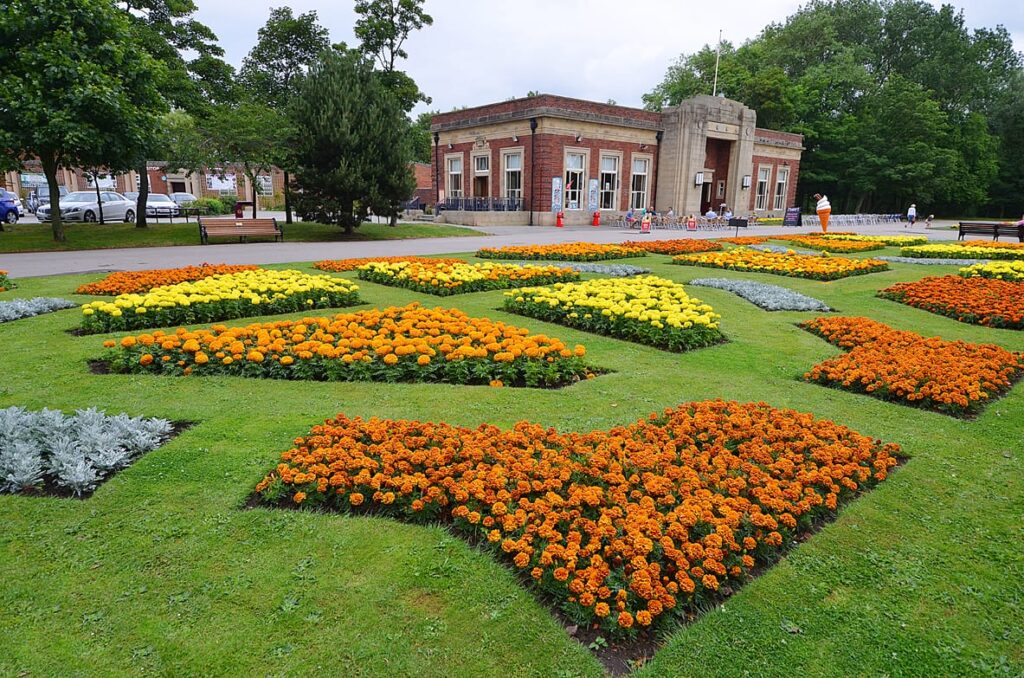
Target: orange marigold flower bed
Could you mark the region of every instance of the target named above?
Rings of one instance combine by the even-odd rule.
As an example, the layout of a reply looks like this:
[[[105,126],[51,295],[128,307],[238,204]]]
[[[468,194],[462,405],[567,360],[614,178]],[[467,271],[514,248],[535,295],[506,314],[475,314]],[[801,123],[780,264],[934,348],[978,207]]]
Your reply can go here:
[[[343,272],[357,269],[366,264],[376,262],[405,262],[427,264],[455,264],[466,263],[462,260],[451,258],[436,258],[412,256],[384,256],[380,257],[353,258],[337,260],[324,260],[316,262],[313,266],[318,269],[335,272]]]
[[[767,243],[768,237],[756,236],[735,236],[737,237],[721,238],[717,241],[742,246]]]
[[[722,244],[714,241],[703,239],[675,239],[671,240],[657,240],[638,242],[625,242],[624,246],[638,248],[653,253],[673,255],[723,250]]]
[[[519,570],[562,611],[619,637],[636,633],[632,626],[666,628],[721,595],[725,584],[743,582],[753,568],[774,562],[794,536],[810,529],[815,520],[834,516],[839,505],[883,480],[897,463],[898,445],[879,442],[834,423],[791,410],[716,400],[685,404],[608,431],[566,433],[525,421],[506,431],[486,424],[474,429],[429,422],[338,417],[317,426],[281,455],[281,462],[255,488],[266,504],[368,511],[420,523],[449,522],[456,532],[488,546],[497,556]]]
[[[1024,373],[1024,353],[1015,353],[991,344],[975,344],[962,341],[947,341],[937,337],[924,337],[913,332],[896,330],[882,323],[862,317],[827,317],[805,322],[801,326],[849,352],[822,362],[803,375],[806,380],[875,396],[956,416],[975,414],[988,402],[1004,394]]]
[[[473,318],[456,309],[424,308],[415,303],[406,306],[339,314],[332,317],[311,317],[230,328],[220,324],[201,330],[156,331],[105,343],[114,372],[180,375],[219,375],[330,381],[433,382],[541,387],[556,387],[593,377],[595,372],[583,361],[586,351],[582,345],[567,347],[562,341],[543,335],[531,335],[526,329],[484,318]]]
[[[593,261],[646,256],[646,251],[630,244],[617,245],[613,244],[598,244],[581,242],[547,245],[511,246],[496,248],[482,248],[476,252],[476,257],[494,259],[574,261]]]
[[[179,268],[113,272],[100,281],[81,285],[76,290],[76,294],[105,295],[115,295],[146,292],[158,287],[198,280],[216,275],[234,273],[259,268],[254,265],[203,264]]]
[[[17,286],[9,279],[7,270],[0,270],[0,292],[3,292],[12,289]]]
[[[841,240],[830,239],[813,235],[805,236],[779,236],[772,238],[811,249],[839,253],[851,253],[878,250],[887,247],[884,242]]]
[[[959,275],[926,277],[914,282],[899,283],[879,291],[878,296],[955,319],[962,322],[1000,328],[1024,330],[1024,282],[978,277],[963,278]]]

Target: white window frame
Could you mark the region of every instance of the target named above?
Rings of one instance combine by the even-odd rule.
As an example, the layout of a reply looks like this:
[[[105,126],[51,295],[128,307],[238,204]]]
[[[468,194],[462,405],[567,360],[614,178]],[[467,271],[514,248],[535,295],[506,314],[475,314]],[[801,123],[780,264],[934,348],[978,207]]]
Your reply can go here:
[[[599,158],[598,172],[599,180],[599,196],[598,203],[599,209],[603,210],[618,211],[620,203],[621,181],[623,154],[620,152],[613,152],[601,151]],[[615,174],[613,184],[610,189],[606,188],[604,181],[606,173],[603,167],[603,163],[605,159],[614,159],[615,163]],[[609,193],[611,198],[610,206],[605,207],[605,199]]]
[[[501,196],[506,199],[511,199],[522,200],[524,196],[523,192],[525,155],[523,147],[502,149],[501,154]],[[519,189],[509,189],[509,172],[516,172],[519,176]],[[509,170],[508,165],[508,157],[519,156],[519,168],[516,170]],[[514,196],[510,191],[518,191]]]
[[[586,200],[587,194],[588,174],[590,155],[589,149],[581,148],[568,148],[564,149],[562,178],[563,182],[563,208],[572,211],[580,211],[587,208]],[[568,161],[570,156],[582,156],[582,168],[569,170]],[[570,171],[579,175],[579,184],[570,190],[569,186],[568,177]],[[570,207],[571,202],[570,195],[577,195],[576,208]]]
[[[445,183],[446,197],[456,199],[464,197],[465,171],[465,159],[463,153],[456,153],[452,154],[446,154],[444,158],[445,166]],[[453,186],[452,177],[457,175],[451,169],[451,161],[458,160],[460,164],[460,168],[457,176],[459,177],[458,186]]]
[[[759,165],[757,171],[757,179],[755,197],[755,211],[766,211],[768,203],[768,188],[771,178],[771,165]],[[763,177],[761,173],[765,173]]]
[[[473,167],[474,171],[474,176],[490,176],[490,153],[477,153],[472,156]],[[486,167],[482,169],[479,166],[479,160],[486,160]]]
[[[632,154],[630,161],[630,196],[629,205],[633,210],[641,209],[645,209],[649,206],[647,203],[650,190],[650,180],[652,172],[653,160],[653,156],[646,154]],[[646,164],[644,173],[636,173],[634,164],[638,161],[644,161]],[[642,176],[644,178],[642,190],[636,190],[636,186],[635,179]]]
[[[774,191],[773,206],[773,210],[782,210],[786,208],[786,199],[788,192],[788,182],[790,174],[790,169],[787,165],[776,168],[775,193]]]

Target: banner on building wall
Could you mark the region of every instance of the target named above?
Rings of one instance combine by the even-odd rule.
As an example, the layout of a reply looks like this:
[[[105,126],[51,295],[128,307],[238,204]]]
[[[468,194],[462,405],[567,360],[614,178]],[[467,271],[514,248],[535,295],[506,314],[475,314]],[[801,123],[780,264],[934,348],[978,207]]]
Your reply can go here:
[[[24,186],[39,186],[46,185],[47,181],[45,175],[41,173],[22,173],[20,176],[20,183]]]
[[[235,174],[226,174],[222,177],[214,174],[206,174],[206,185],[208,190],[215,191],[237,191],[237,186]]]
[[[593,212],[598,210],[599,183],[597,179],[590,179],[588,186],[588,211]]]
[[[562,177],[552,177],[552,195],[551,204],[552,212],[558,213],[562,209],[563,197]]]
[[[89,188],[96,188],[97,186],[101,189],[112,189],[116,186],[114,176],[102,176],[95,180],[91,175],[86,175],[86,183]]]

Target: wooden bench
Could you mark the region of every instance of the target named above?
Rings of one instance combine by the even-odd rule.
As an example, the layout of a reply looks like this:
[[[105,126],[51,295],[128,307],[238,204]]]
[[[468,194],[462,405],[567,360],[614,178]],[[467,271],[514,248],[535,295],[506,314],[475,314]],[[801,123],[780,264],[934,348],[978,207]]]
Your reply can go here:
[[[277,241],[283,241],[283,230],[278,224],[275,218],[249,219],[225,218],[209,218],[199,217],[198,221],[201,244],[208,244],[209,237],[214,236],[238,237],[240,242],[247,242],[247,236],[272,236]]]
[[[1018,237],[1018,242],[1024,242],[1024,225],[1018,225],[1010,223],[982,221],[959,221],[958,240],[963,240],[966,235],[991,235],[994,240],[998,240],[1001,235]]]

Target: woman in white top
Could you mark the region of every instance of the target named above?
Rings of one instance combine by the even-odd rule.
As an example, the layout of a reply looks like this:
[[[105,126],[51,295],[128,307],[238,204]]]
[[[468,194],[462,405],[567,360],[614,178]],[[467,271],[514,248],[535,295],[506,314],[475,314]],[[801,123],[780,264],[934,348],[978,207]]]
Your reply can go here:
[[[831,213],[831,206],[827,196],[820,194],[813,195],[817,202],[816,210],[819,217],[823,233],[827,233],[828,224]]]

